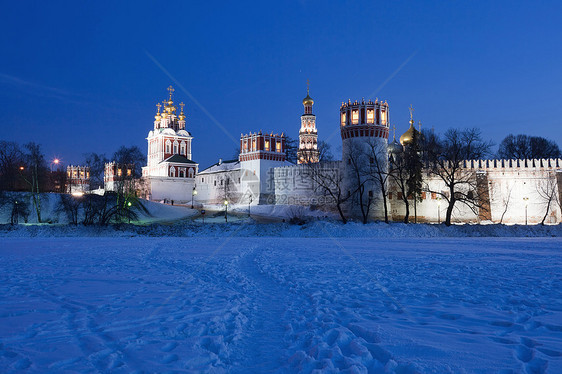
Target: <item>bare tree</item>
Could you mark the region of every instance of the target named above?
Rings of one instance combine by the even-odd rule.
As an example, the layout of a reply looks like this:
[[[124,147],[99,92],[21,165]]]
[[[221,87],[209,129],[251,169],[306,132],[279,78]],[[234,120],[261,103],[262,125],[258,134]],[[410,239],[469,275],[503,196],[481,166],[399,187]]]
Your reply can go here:
[[[499,158],[510,159],[538,159],[557,158],[562,156],[560,149],[555,142],[542,137],[525,135],[521,134],[517,135],[510,134],[502,140],[499,146],[497,155]]]
[[[475,170],[470,168],[466,165],[469,160],[480,159],[489,154],[492,143],[483,141],[479,129],[474,128],[464,130],[450,129],[446,131],[442,139],[435,137],[435,143],[427,144],[426,150],[429,163],[428,168],[429,174],[444,183],[447,191],[433,190],[427,183],[425,188],[428,192],[437,194],[448,203],[446,213],[445,224],[450,227],[452,214],[456,203],[465,204],[475,215],[484,208],[478,196],[476,174]]]
[[[507,194],[504,194],[500,189],[495,187],[493,183],[491,186],[491,195],[493,196],[493,200],[501,200],[502,212],[499,223],[502,224],[505,216],[508,210],[511,201],[512,193],[515,183],[507,184],[507,188],[506,190]]]
[[[557,191],[557,184],[556,179],[554,173],[549,172],[547,178],[536,182],[536,190],[542,202],[545,207],[545,213],[541,221],[541,225],[544,225],[551,209],[551,205],[556,204],[558,196]]]
[[[8,141],[0,141],[0,190],[7,191],[13,191],[21,189],[21,184],[18,183],[20,171],[20,167],[24,165],[23,154],[17,143]]]
[[[89,153],[84,155],[85,159],[85,165],[90,168],[90,189],[92,190],[102,188],[104,184],[104,176],[105,164],[109,162],[105,154]]]
[[[370,162],[366,165],[365,170],[368,180],[372,182],[376,186],[378,186],[378,190],[383,202],[385,222],[389,222],[387,201],[388,197],[388,180],[390,176],[388,165],[387,151],[387,147],[372,139],[367,142],[367,147],[365,157]]]
[[[70,224],[78,225],[78,218],[80,210],[81,202],[78,197],[75,197],[71,195],[65,194],[60,194],[60,200],[59,205],[57,208],[58,212],[64,213],[66,216]]]
[[[421,201],[422,185],[422,164],[421,151],[419,147],[419,139],[416,139],[418,133],[414,131],[414,138],[411,144],[406,146],[406,149],[400,153],[392,154],[389,159],[389,175],[390,179],[399,190],[399,196],[405,207],[404,223],[408,223],[410,214],[410,199],[417,201]]]
[[[298,159],[297,155],[298,147],[298,140],[288,136],[285,136],[285,146],[286,160],[291,163],[296,164]]]
[[[117,221],[130,221],[136,218],[135,210],[146,210],[137,195],[137,191],[138,183],[142,174],[141,168],[146,159],[138,147],[134,146],[128,147],[122,146],[114,153],[113,157],[118,169],[122,171],[115,182],[115,195],[116,202],[115,207],[117,211],[114,215],[109,209],[109,218]]]
[[[21,175],[23,179],[27,184],[29,189],[36,214],[38,223],[42,223],[41,210],[41,197],[40,193],[45,182],[47,169],[45,159],[38,143],[31,142],[23,146],[27,149],[27,153],[24,156],[27,162],[27,167],[22,170]]]
[[[369,181],[368,166],[369,161],[364,148],[358,141],[351,141],[346,149],[342,166],[346,172],[345,178],[349,184],[349,188],[348,192],[351,196],[350,202],[352,207],[355,206],[359,206],[362,218],[362,221],[365,225],[368,221],[369,213],[373,202],[373,198],[366,188]]]
[[[329,161],[321,161],[314,163],[309,163],[305,164],[307,169],[307,175],[312,181],[315,192],[323,196],[329,197],[331,201],[335,206],[339,214],[344,225],[348,220],[342,206],[351,198],[351,195],[347,195],[344,190],[343,175],[339,167],[338,163]]]

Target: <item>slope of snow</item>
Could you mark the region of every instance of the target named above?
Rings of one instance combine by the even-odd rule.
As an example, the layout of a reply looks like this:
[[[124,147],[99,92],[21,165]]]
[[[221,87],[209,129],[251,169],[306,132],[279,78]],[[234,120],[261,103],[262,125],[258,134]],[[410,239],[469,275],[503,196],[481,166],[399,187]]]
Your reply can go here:
[[[280,237],[235,237],[234,232],[190,238],[150,237],[2,238],[0,254],[0,372],[161,372],[166,371],[224,373],[272,372],[417,373],[559,373],[562,366],[562,239],[556,238],[369,238],[363,226],[323,225],[306,226],[302,231],[317,231],[318,238]],[[335,227],[345,229],[341,236],[354,232],[358,237],[335,238]],[[278,225],[287,237],[302,228]],[[269,225],[245,225],[255,230]],[[379,225],[370,225],[369,230],[379,230]],[[410,229],[397,225],[398,232]]]
[[[147,208],[148,214],[142,211],[138,213],[139,219],[136,223],[144,224],[148,223],[173,221],[190,217],[198,214],[198,211],[192,210],[185,206],[172,206],[141,199],[141,203]],[[58,224],[67,224],[69,221],[65,214],[59,210],[61,195],[56,193],[41,193],[41,210],[42,222]],[[30,212],[27,223],[37,223],[37,216],[28,193],[15,192],[8,192],[8,196],[17,196],[18,199],[28,201],[29,210]],[[0,224],[10,222],[11,207],[8,203],[0,208]],[[19,218],[20,223],[24,223],[23,218]]]
[[[165,236],[188,237],[223,237],[227,236],[240,237],[301,237],[320,238],[330,236],[355,238],[359,237],[368,238],[465,237],[562,237],[562,225],[510,225],[455,225],[448,227],[444,225],[391,223],[370,223],[365,225],[358,223],[342,224],[338,221],[324,220],[312,220],[303,225],[293,225],[286,223],[257,223],[246,217],[231,218],[225,225],[224,216],[212,217],[208,215],[203,224],[201,217],[196,220],[187,219],[165,224],[156,223],[143,225],[131,225],[123,224],[104,227],[90,227],[67,225],[0,225],[0,236],[15,237],[107,236]],[[154,216],[162,221],[172,221],[172,213],[176,208],[179,216],[185,212],[192,215],[197,212],[183,207],[163,206],[167,214],[161,212]],[[158,207],[162,204],[152,203]]]

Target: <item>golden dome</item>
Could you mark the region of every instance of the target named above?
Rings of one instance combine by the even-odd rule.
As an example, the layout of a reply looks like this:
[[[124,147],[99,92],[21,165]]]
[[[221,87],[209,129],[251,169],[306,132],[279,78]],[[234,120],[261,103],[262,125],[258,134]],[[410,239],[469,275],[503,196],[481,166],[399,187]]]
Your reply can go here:
[[[313,100],[309,95],[308,93],[307,95],[303,100],[303,105],[313,105],[314,101]]]
[[[162,117],[161,116],[159,113],[155,116],[155,120],[160,121]]]
[[[408,130],[400,137],[400,143],[404,146],[411,143],[413,141],[414,137],[419,138],[419,131],[414,128],[414,121],[410,119],[410,126]]]

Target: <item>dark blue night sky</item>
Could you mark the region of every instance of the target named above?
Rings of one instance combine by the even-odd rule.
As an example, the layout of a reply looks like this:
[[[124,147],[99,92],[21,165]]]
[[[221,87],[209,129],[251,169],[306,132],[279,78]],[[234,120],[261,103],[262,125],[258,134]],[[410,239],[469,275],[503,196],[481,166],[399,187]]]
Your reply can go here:
[[[560,102],[562,86],[562,6],[560,2],[410,2],[396,1],[342,2],[320,1],[238,2],[36,2],[18,1],[3,3],[0,30],[2,57],[0,61],[1,139],[21,142],[40,141],[48,158],[61,157],[66,164],[82,162],[84,152],[112,153],[121,145],[137,145],[146,152],[146,136],[152,125],[156,103],[165,99],[170,83],[176,88],[175,99],[186,103],[188,130],[194,135],[193,156],[202,169],[220,158],[232,158],[240,133],[260,130],[282,132],[297,138],[307,78],[310,82],[320,140],[328,139],[339,158],[338,110],[342,100],[381,97],[389,102],[391,122],[398,128],[398,136],[408,128],[408,105],[413,104],[415,119],[439,132],[451,127],[480,127],[486,137],[498,142],[510,132],[545,136],[562,145],[562,106]],[[178,82],[198,101],[200,107],[178,86]]]

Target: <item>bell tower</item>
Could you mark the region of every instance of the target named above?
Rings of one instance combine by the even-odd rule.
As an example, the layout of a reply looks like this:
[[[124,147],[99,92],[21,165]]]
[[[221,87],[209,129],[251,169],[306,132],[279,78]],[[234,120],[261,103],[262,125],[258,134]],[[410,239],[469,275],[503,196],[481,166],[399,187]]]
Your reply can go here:
[[[313,99],[309,96],[309,83],[307,80],[307,96],[303,99],[304,113],[301,117],[301,127],[299,133],[299,145],[297,153],[297,160],[298,164],[319,162],[319,153],[317,141],[318,136],[316,127],[315,116],[312,112],[312,107],[314,103]]]

